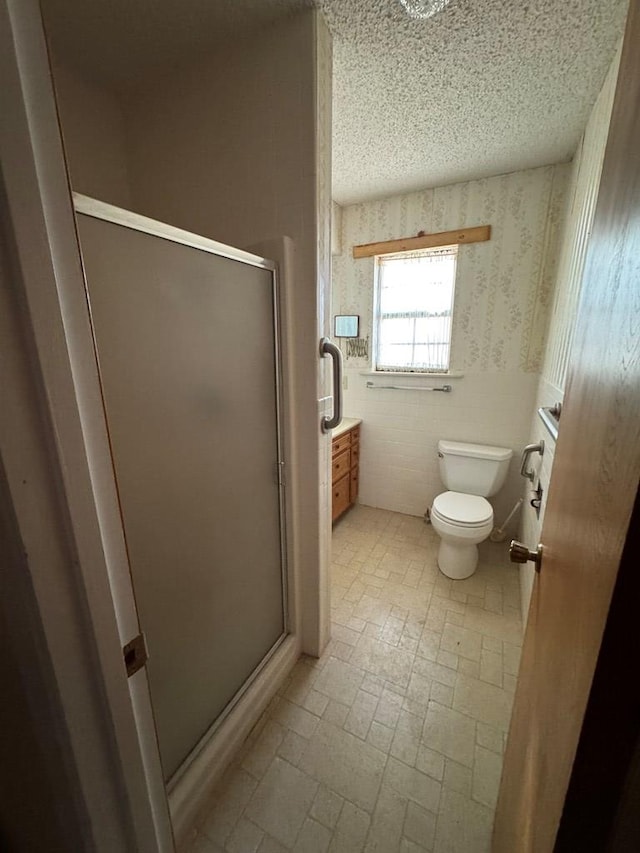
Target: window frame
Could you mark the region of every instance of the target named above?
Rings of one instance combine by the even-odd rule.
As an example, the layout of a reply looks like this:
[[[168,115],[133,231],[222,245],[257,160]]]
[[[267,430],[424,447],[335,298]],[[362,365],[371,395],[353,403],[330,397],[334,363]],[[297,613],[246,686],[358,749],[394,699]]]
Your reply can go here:
[[[452,372],[451,363],[452,359],[453,327],[457,284],[458,244],[432,248],[380,254],[374,257],[374,290],[372,334],[372,372],[381,374],[426,375],[446,375]],[[450,251],[454,256],[454,267],[452,293],[450,313],[451,321],[448,356],[448,364],[444,369],[434,368],[407,367],[403,369],[401,365],[393,366],[379,366],[378,359],[378,354],[380,339],[380,326],[382,318],[380,309],[381,291],[382,265],[380,259],[395,256],[421,255],[427,256]],[[415,312],[414,321],[418,316],[419,312]]]

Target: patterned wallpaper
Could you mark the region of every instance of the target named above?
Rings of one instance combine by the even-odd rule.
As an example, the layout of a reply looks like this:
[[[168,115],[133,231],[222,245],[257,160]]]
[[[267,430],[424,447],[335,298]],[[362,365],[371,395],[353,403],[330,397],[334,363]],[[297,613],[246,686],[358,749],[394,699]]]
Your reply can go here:
[[[331,36],[321,13],[316,10],[314,14],[314,53],[315,142],[316,260],[317,341],[328,333],[330,326],[331,229],[332,202],[331,197],[332,131],[332,43]],[[319,526],[319,575],[308,584],[307,595],[313,599],[318,589],[317,627],[314,623],[317,613],[313,606],[308,608],[302,626],[306,651],[321,654],[330,638],[330,603],[329,570],[331,559],[331,444],[326,437],[318,444]],[[328,359],[317,356],[318,379],[317,386],[318,405],[317,418],[329,413],[329,402],[324,397],[332,392]]]
[[[557,165],[447,186],[343,208],[342,253],[333,259],[333,313],[360,314],[362,338],[371,337],[373,304],[374,259],[353,260],[352,245],[413,235],[419,231],[434,232],[486,224],[493,226],[489,242],[459,246],[452,342],[451,370],[502,372],[507,371],[537,372],[541,369],[545,332],[551,303],[569,165]],[[346,366],[369,367],[369,359],[347,357]]]
[[[589,237],[593,221],[619,68],[620,52],[619,47],[592,111],[583,137],[573,162],[568,187],[567,219],[559,255],[557,276],[543,365],[537,391],[537,400],[532,416],[528,443],[536,443],[543,438],[546,446],[539,473],[544,492],[542,511],[538,518],[526,499],[520,521],[519,537],[533,548],[540,540],[547,492],[552,472],[555,442],[543,425],[537,414],[538,406],[551,406],[563,399],[575,322]],[[523,616],[527,617],[535,575],[534,569],[527,564],[520,567],[520,579]],[[529,498],[528,489],[525,489],[525,498]]]
[[[574,160],[574,166],[568,192],[568,214],[565,233],[560,252],[557,278],[546,351],[541,372],[548,382],[563,390],[565,385],[575,317],[580,292],[588,242],[594,216],[618,73],[621,51],[619,47],[612,63],[600,93],[595,103],[584,134]]]
[[[330,281],[331,276],[332,208],[331,192],[332,152],[332,43],[331,36],[321,13],[315,10],[314,15],[315,41],[315,85],[314,89],[316,114],[315,119],[315,139],[317,259],[318,281],[317,291],[318,307],[317,315],[318,323],[318,338],[328,334],[331,326]],[[324,367],[326,358],[319,362]],[[330,386],[326,390],[330,393]]]

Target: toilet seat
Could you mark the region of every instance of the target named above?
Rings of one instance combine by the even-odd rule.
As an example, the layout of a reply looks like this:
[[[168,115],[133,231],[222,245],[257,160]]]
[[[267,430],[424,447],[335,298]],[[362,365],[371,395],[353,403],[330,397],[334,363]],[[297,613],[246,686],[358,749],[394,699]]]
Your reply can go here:
[[[480,528],[493,520],[493,509],[490,503],[484,498],[480,496],[448,491],[437,496],[433,502],[432,511],[444,521],[457,526],[467,528]]]

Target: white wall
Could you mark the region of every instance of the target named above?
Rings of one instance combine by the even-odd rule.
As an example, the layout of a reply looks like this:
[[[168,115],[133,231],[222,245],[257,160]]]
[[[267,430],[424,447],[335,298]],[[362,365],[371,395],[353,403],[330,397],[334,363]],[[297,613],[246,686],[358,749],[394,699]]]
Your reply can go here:
[[[95,86],[64,65],[64,56],[55,63],[55,80],[72,186],[75,190],[232,245],[251,249],[289,235],[294,241],[294,285],[285,318],[291,368],[290,409],[294,423],[290,431],[288,487],[294,495],[297,531],[293,544],[296,563],[306,568],[311,580],[304,587],[309,613],[317,610],[317,591],[322,564],[328,561],[330,523],[328,515],[328,440],[318,434],[329,364],[319,359],[317,338],[328,331],[329,301],[321,294],[330,274],[331,86],[331,38],[320,15],[309,11],[286,17],[250,37],[238,37],[204,59],[138,80],[134,87],[116,94]],[[310,654],[318,644],[319,627],[310,617],[305,628],[314,640],[304,641]],[[328,600],[320,608],[328,612]]]
[[[374,278],[374,259],[353,260],[352,245],[416,234],[420,230],[433,232],[485,224],[492,225],[491,241],[459,247],[452,340],[451,370],[463,372],[463,378],[446,378],[454,386],[451,394],[399,391],[366,390],[364,370],[370,368],[370,359],[346,358],[345,415],[363,417],[361,460],[360,502],[420,516],[443,487],[438,473],[436,445],[439,437],[511,447],[518,457],[513,460],[507,485],[494,500],[497,519],[501,521],[520,494],[519,455],[527,439],[543,353],[543,342],[557,257],[557,240],[562,219],[568,166],[550,166],[343,208],[342,254],[333,258],[333,313],[355,313],[361,316],[361,336],[371,338]],[[442,384],[442,377],[402,378],[401,384]]]
[[[123,113],[118,99],[115,94],[84,79],[70,68],[54,60],[54,83],[71,183],[74,190],[118,206],[129,208],[131,203],[125,148],[125,129]]]
[[[318,626],[311,615],[317,608],[321,561],[328,558],[328,541],[319,556],[318,544],[328,538],[328,517],[322,517],[323,489],[328,492],[328,441],[320,435],[319,371],[326,372],[319,359],[318,324],[323,315],[321,282],[328,277],[330,204],[330,138],[319,133],[320,114],[331,102],[331,68],[330,39],[321,18],[313,11],[289,16],[251,36],[239,38],[204,60],[140,82],[124,101],[133,205],[141,213],[234,246],[249,248],[286,235],[294,241],[295,281],[287,311],[291,423],[287,483],[293,491],[296,522],[295,563],[304,568],[303,601],[308,603],[303,631],[305,651],[314,654],[318,649]]]
[[[618,50],[590,116],[585,132],[573,161],[569,189],[569,208],[562,241],[547,341],[540,379],[537,390],[535,407],[530,424],[529,441],[534,444],[544,439],[545,451],[541,461],[536,455],[538,475],[545,494],[539,519],[529,503],[530,489],[525,487],[525,502],[520,525],[520,538],[534,549],[540,539],[556,443],[537,415],[537,407],[548,407],[563,401],[573,332],[580,293],[587,246],[595,210],[617,78],[620,55]],[[527,564],[520,568],[522,611],[526,622],[535,574],[533,567]]]

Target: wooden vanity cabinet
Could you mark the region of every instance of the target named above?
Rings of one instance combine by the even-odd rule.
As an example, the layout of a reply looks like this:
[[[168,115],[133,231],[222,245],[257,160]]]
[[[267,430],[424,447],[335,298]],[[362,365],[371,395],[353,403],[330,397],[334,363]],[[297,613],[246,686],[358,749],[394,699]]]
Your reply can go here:
[[[356,500],[358,495],[360,424],[354,426],[332,439],[332,520],[334,521],[346,511]]]

